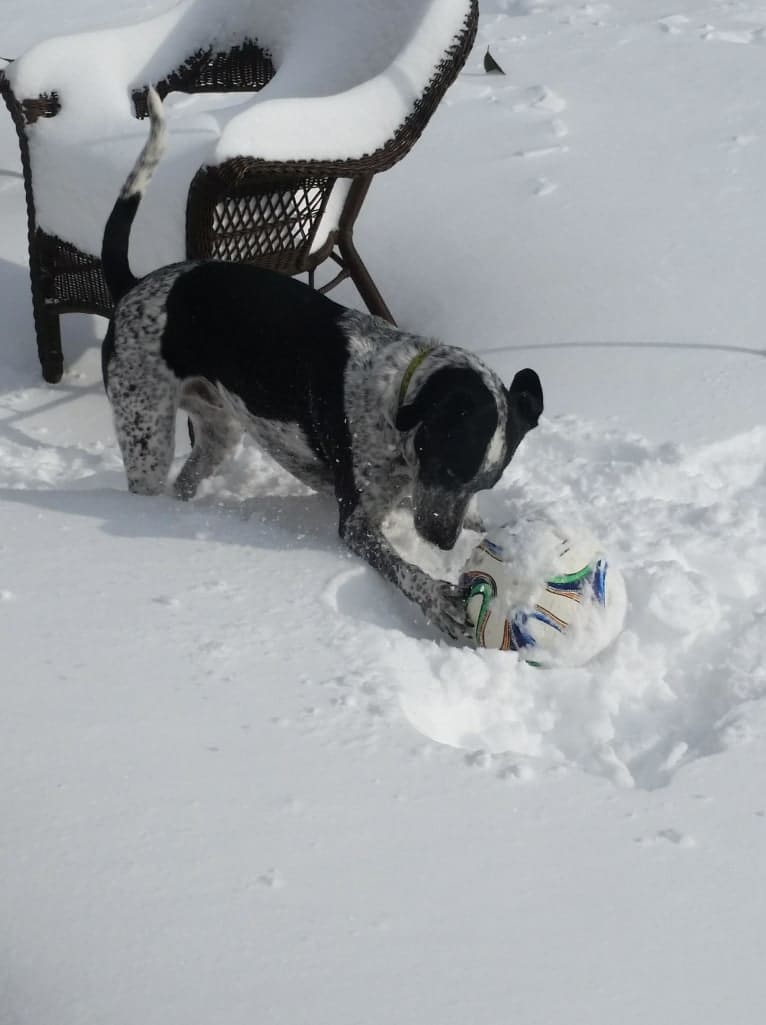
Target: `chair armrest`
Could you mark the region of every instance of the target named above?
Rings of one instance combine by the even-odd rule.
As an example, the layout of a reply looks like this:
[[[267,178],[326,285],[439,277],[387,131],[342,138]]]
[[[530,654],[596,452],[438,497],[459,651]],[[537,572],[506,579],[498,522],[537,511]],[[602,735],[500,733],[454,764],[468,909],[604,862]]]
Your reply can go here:
[[[389,168],[404,157],[423,131],[450,85],[455,81],[475,41],[478,24],[478,0],[431,0],[427,13],[406,45],[384,71],[336,93],[319,88],[315,96],[306,93],[306,68],[300,70],[302,88],[298,95],[291,95],[292,55],[287,56],[273,85],[223,126],[214,162],[231,170],[239,164],[268,173],[327,175],[346,178],[367,176]]]

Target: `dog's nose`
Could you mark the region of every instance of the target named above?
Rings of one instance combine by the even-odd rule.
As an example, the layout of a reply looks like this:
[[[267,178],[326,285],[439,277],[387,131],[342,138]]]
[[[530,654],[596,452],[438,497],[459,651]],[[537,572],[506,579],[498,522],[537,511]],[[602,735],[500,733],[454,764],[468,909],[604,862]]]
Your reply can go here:
[[[452,550],[457,540],[457,533],[456,533],[448,537],[437,537],[434,542],[439,549],[445,551]]]
[[[460,532],[461,525],[460,521],[451,522],[449,518],[438,512],[431,512],[427,514],[416,516],[415,521],[416,529],[420,536],[440,549],[445,551],[453,549]]]

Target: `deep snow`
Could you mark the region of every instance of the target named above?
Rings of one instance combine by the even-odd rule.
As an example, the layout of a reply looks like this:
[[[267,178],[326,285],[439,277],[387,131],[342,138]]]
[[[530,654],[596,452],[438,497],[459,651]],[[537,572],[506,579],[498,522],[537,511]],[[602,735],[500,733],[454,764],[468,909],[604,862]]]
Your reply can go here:
[[[546,388],[546,415],[482,508],[498,522],[543,506],[583,518],[624,571],[631,605],[619,643],[583,669],[538,671],[503,653],[465,651],[440,640],[399,596],[338,544],[332,504],[303,490],[246,445],[191,506],[127,496],[98,373],[98,319],[67,320],[65,381],[50,389],[39,382],[26,277],[23,196],[11,122],[0,119],[0,609],[1,669],[0,1018],[2,1025],[170,1025],[273,1023],[629,1025],[754,1025],[763,1018],[766,719],[765,468],[762,191],[766,173],[765,4],[639,0],[594,4],[484,0],[479,40],[468,66],[412,155],[374,184],[358,228],[359,246],[402,326],[474,348],[505,376],[532,364]],[[128,22],[163,4],[1,0],[5,57],[54,32]],[[456,574],[472,538],[448,562],[418,547],[423,563]],[[484,76],[481,58],[488,42],[507,76]]]

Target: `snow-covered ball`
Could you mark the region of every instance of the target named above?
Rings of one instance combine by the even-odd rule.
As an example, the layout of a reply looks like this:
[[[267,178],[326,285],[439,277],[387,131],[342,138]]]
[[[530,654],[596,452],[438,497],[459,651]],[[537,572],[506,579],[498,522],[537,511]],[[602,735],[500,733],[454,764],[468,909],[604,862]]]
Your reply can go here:
[[[611,564],[601,544],[583,527],[565,527],[548,521],[528,520],[493,530],[473,551],[462,571],[461,584],[468,589],[467,613],[479,647],[516,651],[529,662],[543,666],[581,666],[603,650],[617,637],[623,626],[627,602],[624,581],[618,570]]]

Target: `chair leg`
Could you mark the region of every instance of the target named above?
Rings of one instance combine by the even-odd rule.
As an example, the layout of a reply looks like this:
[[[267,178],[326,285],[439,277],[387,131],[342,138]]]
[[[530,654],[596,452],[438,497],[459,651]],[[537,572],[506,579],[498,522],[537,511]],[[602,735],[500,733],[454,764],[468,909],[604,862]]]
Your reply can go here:
[[[33,310],[38,352],[43,377],[46,382],[53,384],[60,382],[63,374],[63,355],[61,342],[60,321],[60,315],[53,312],[45,306],[44,301],[33,283]]]
[[[357,251],[353,241],[353,228],[374,176],[370,174],[354,180],[350,187],[340,219],[337,244],[340,255],[340,264],[350,275],[362,299],[371,313],[381,317],[396,326],[395,321],[372,278]]]
[[[38,353],[44,381],[53,384],[60,382],[63,374],[63,355],[61,342],[60,317],[46,301],[46,296],[52,293],[53,268],[49,263],[38,232],[30,228],[29,265],[34,321]]]
[[[388,321],[396,327],[395,321],[381,294],[358,253],[349,234],[338,239],[338,246],[344,266],[347,270],[362,299],[370,312]]]

